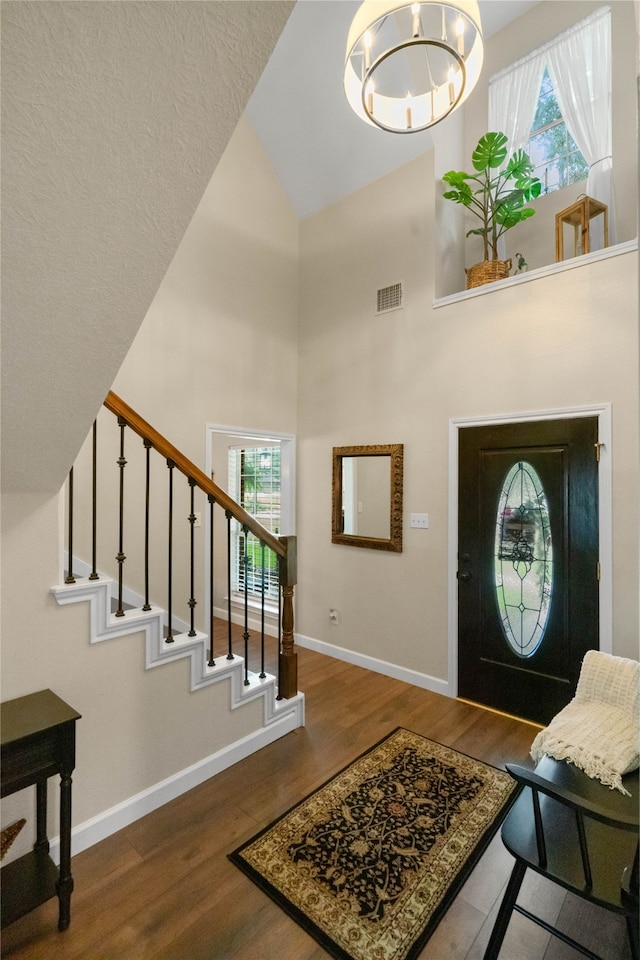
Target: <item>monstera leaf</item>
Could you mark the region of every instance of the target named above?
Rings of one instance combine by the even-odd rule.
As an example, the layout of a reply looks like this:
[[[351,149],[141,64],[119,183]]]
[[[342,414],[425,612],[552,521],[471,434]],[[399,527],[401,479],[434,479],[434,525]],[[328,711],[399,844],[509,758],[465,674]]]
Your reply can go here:
[[[506,200],[498,206],[494,214],[495,221],[506,230],[514,226],[518,223],[533,216],[535,212],[532,208],[523,207],[520,199]]]
[[[472,176],[464,172],[458,172],[452,171],[442,177],[444,180],[456,189],[448,191],[443,194],[444,198],[468,206],[473,202],[473,192],[470,185],[465,181]]]
[[[500,167],[504,161],[507,155],[507,150],[506,146],[508,139],[504,133],[500,132],[490,132],[481,137],[472,155],[472,163],[476,171],[483,172],[488,169],[496,169]]]
[[[516,189],[522,193],[524,202],[527,202],[540,196],[542,185],[540,180],[536,177],[529,177],[531,176],[518,179],[515,184]]]

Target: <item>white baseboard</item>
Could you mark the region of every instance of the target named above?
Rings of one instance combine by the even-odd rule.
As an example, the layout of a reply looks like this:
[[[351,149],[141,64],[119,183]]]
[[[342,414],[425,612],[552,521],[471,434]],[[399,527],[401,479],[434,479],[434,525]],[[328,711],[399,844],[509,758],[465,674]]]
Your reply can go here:
[[[392,663],[302,635],[296,633],[295,640],[300,647],[307,648],[342,661],[347,662],[384,675],[448,697],[452,696],[448,682]]]
[[[281,718],[275,720],[266,728],[262,728],[145,790],[110,808],[72,829],[72,855],[78,854],[195,787],[304,724],[304,694],[298,694],[295,698],[278,702],[288,711]],[[59,864],[59,836],[50,841],[52,859]],[[290,709],[294,701],[298,704],[295,711]]]

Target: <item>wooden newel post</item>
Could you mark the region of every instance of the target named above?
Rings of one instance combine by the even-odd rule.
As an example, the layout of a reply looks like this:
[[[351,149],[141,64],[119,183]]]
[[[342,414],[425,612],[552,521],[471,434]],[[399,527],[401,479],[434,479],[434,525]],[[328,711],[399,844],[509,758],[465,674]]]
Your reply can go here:
[[[287,556],[279,558],[280,582],[283,603],[282,616],[282,637],[281,650],[279,656],[279,695],[286,699],[294,697],[297,693],[298,688],[297,675],[297,654],[294,648],[294,615],[293,608],[294,586],[297,581],[297,540],[295,536],[288,536],[278,538],[287,545]]]

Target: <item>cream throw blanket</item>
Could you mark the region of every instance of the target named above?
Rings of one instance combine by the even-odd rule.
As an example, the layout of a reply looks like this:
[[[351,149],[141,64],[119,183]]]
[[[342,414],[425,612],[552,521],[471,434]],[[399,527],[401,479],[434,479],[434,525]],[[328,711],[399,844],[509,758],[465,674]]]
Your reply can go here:
[[[537,763],[545,753],[558,760],[565,760],[581,768],[588,776],[598,779],[604,784],[628,794],[621,781],[621,775],[640,766],[639,746],[640,662],[613,656],[597,651],[589,651],[584,658],[575,696],[533,740],[530,757]]]

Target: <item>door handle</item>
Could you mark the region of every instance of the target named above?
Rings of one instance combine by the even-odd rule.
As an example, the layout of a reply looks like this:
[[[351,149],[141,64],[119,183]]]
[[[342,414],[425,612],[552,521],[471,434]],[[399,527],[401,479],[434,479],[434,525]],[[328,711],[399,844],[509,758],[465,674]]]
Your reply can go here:
[[[471,580],[471,573],[467,572],[463,572],[463,573],[458,572],[457,576],[459,580],[464,581],[466,582]]]

